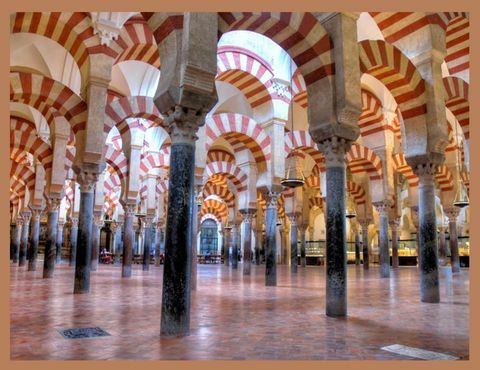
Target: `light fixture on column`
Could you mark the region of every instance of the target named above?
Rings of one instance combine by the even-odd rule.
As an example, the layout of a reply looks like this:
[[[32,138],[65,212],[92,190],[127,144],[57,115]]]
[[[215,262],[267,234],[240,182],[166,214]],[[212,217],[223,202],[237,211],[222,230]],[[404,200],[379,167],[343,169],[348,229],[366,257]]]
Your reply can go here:
[[[232,228],[231,224],[227,221],[227,222],[224,227],[225,230],[231,230]]]
[[[469,200],[468,195],[461,177],[461,173],[458,174],[457,189],[453,203],[454,207],[463,208],[469,205]],[[461,172],[460,149],[458,144],[457,125],[455,122],[455,137],[456,153],[457,171]]]
[[[356,217],[356,214],[355,205],[351,195],[348,191],[347,193],[347,197],[346,212],[346,217],[348,218],[352,218]]]
[[[304,185],[305,181],[304,175],[302,170],[300,168],[300,173],[298,177],[297,170],[295,166],[296,160],[295,162],[294,157],[295,149],[291,153],[290,159],[287,166],[285,178],[281,179],[281,185],[286,187],[293,188],[299,187]],[[289,106],[289,113],[291,120],[291,132],[293,133],[295,132],[294,128],[293,99],[293,94],[291,94]],[[292,59],[290,57],[290,91],[292,91],[293,81]]]

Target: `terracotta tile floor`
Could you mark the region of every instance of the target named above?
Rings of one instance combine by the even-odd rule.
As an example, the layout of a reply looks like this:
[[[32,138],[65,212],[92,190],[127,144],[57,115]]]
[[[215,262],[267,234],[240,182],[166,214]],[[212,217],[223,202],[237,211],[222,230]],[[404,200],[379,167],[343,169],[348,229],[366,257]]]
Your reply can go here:
[[[97,272],[92,273],[91,293],[86,295],[73,295],[73,269],[65,265],[56,266],[54,278],[49,280],[42,279],[41,261],[37,272],[27,272],[25,268],[11,266],[11,359],[18,359],[249,359],[413,359],[381,350],[383,346],[398,344],[441,352],[468,359],[469,297],[469,280],[468,269],[453,277],[447,267],[441,270],[441,304],[423,304],[419,302],[419,282],[417,268],[404,267],[392,273],[391,279],[380,279],[377,266],[366,272],[360,267],[348,266],[348,287],[349,317],[344,319],[325,317],[325,267],[308,266],[293,277],[285,266],[279,266],[278,287],[264,287],[264,266],[252,266],[252,277],[243,277],[241,268],[232,270],[222,265],[198,265],[198,290],[192,294],[191,315],[191,335],[181,339],[159,339],[162,278],[163,268],[152,267],[149,272],[143,272],[140,265],[135,265],[131,279],[121,279],[119,266],[100,266]],[[98,326],[110,333],[108,337],[82,339],[65,339],[58,333],[58,329]]]

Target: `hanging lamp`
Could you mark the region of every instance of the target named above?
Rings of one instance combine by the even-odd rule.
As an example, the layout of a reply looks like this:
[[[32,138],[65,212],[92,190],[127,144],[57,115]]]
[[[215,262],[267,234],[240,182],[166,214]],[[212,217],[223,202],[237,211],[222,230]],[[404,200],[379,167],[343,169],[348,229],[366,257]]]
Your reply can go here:
[[[231,230],[232,228],[231,224],[227,221],[227,222],[224,227],[225,230]]]
[[[457,185],[457,189],[453,203],[454,207],[463,208],[469,205],[469,198],[460,174],[459,173]],[[457,147],[456,154],[457,169],[461,168],[460,154],[459,147],[458,143],[457,124],[455,124],[455,143]]]
[[[346,217],[348,218],[352,218],[356,217],[356,212],[354,202],[350,194],[350,193],[347,192],[347,198],[346,213]]]
[[[297,172],[295,166],[295,162],[293,159],[293,155],[295,151],[294,149],[291,153],[292,155],[288,164],[286,172],[286,176],[280,182],[282,186],[290,188],[294,188],[302,186],[305,184],[305,178],[301,169],[300,170],[300,176],[297,176]],[[289,110],[291,115],[292,133],[295,131],[294,128],[293,100],[292,95],[291,97]],[[293,79],[292,63],[292,59],[290,57],[290,90],[292,89]]]

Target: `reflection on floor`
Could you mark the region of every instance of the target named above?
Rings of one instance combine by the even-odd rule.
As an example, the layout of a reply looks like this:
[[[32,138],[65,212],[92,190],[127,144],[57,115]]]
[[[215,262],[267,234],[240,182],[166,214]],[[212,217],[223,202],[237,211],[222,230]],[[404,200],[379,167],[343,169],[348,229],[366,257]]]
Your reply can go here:
[[[192,293],[191,316],[191,335],[181,339],[159,339],[160,310],[163,268],[152,266],[150,271],[143,272],[140,265],[134,266],[132,279],[121,279],[121,266],[101,265],[92,275],[91,294],[73,295],[73,269],[65,265],[55,266],[54,279],[42,279],[41,261],[37,272],[27,272],[24,267],[11,266],[11,359],[311,359],[415,359],[410,357],[381,350],[382,347],[398,344],[447,354],[468,360],[469,294],[468,269],[453,277],[448,268],[441,268],[441,304],[424,304],[419,302],[419,285],[418,270],[414,267],[403,267],[393,272],[391,279],[380,279],[377,266],[366,272],[360,267],[348,266],[348,318],[338,319],[325,317],[325,267],[308,266],[293,276],[286,266],[278,266],[278,287],[264,287],[264,266],[252,266],[252,276],[242,276],[241,263],[236,271],[221,265],[198,265],[198,290]],[[59,333],[60,329],[98,327],[108,332],[111,336],[77,339],[66,339]]]

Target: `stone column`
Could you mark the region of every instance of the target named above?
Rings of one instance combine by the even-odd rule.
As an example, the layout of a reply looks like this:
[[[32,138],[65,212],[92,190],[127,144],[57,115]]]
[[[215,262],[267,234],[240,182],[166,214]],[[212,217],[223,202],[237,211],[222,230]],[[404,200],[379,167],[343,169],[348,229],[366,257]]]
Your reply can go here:
[[[19,255],[21,247],[22,232],[23,224],[24,223],[23,218],[19,215],[16,220],[16,225],[14,239],[14,252],[12,262],[13,264],[17,264],[19,259]]]
[[[71,221],[70,234],[70,252],[69,265],[71,266],[75,266],[76,262],[77,245],[78,227],[78,218],[74,217],[73,217],[69,220]]]
[[[362,244],[363,264],[364,270],[368,270],[369,268],[369,240],[368,229],[370,222],[369,218],[364,220],[361,220],[360,223],[362,230]]]
[[[414,169],[415,174],[419,177],[418,195],[419,215],[420,266],[421,286],[421,302],[436,303],[440,302],[437,245],[437,233],[435,203],[435,174],[437,169],[437,165],[433,163],[426,163],[422,164],[418,164]]]
[[[92,240],[93,207],[94,201],[94,190],[95,184],[98,179],[98,174],[89,172],[80,171],[77,175],[77,181],[80,186],[80,205],[78,223],[77,245],[76,249],[75,268],[74,294],[81,294],[89,292],[90,284],[91,244]]]
[[[148,217],[145,217],[144,222],[145,233],[145,237],[143,253],[143,265],[142,270],[144,271],[148,271],[150,266],[150,252],[152,241],[152,218]]]
[[[117,222],[116,239],[115,251],[114,262],[118,263],[122,262],[122,256],[123,250],[122,252],[123,246],[122,236],[122,232],[124,229],[124,223],[122,222]]]
[[[290,253],[291,273],[297,273],[298,263],[298,230],[297,221],[299,214],[297,213],[288,213],[287,216],[289,220],[290,224]]]
[[[390,262],[389,239],[389,228],[388,211],[391,205],[391,203],[387,200],[383,200],[385,201],[375,203],[373,204],[377,210],[379,214],[379,243],[380,265],[380,278],[386,278],[390,277]]]
[[[103,224],[103,216],[101,211],[94,211],[94,219],[92,225],[92,241],[91,262],[90,271],[97,271],[99,259],[100,239],[100,235]]]
[[[449,220],[449,231],[450,243],[451,261],[451,265],[452,273],[456,273],[460,272],[460,266],[458,244],[457,217],[460,211],[457,207],[452,207],[445,210],[445,212]]]
[[[63,239],[63,231],[65,224],[65,222],[58,222],[57,225],[56,247],[56,254],[55,263],[57,264],[61,264],[62,257],[61,255],[62,251]]]
[[[446,266],[447,264],[447,256],[446,245],[445,228],[442,224],[440,228],[439,245],[439,262],[441,266]]]
[[[416,230],[416,237],[417,263],[417,267],[420,268],[420,260],[421,256],[420,252],[419,231],[419,225],[418,210],[418,206],[412,206],[411,208],[410,206],[411,212],[412,222]]]
[[[301,238],[300,255],[301,261],[301,265],[304,269],[306,266],[306,232],[308,225],[303,225],[299,227],[300,231]]]
[[[125,204],[124,209],[124,223],[123,246],[122,274],[122,278],[127,278],[131,277],[132,261],[133,257],[133,253],[134,239],[135,233],[133,227],[134,218],[135,210],[135,204]]]
[[[252,223],[252,219],[256,212],[255,208],[246,209],[240,210],[241,215],[242,215],[244,223],[244,235],[243,246],[244,250],[243,267],[243,275],[250,275],[251,271],[252,248],[251,244],[251,237],[252,229],[251,225]]]
[[[230,265],[229,260],[230,262],[230,240],[231,236],[230,233],[230,229],[224,228],[224,233],[223,237],[224,243],[224,265],[228,267]]]
[[[29,211],[25,211],[22,216],[23,216],[24,225],[23,225],[21,242],[19,254],[19,266],[24,266],[26,263],[26,261],[28,246],[29,225],[31,214]]]
[[[265,252],[266,272],[266,286],[276,286],[277,282],[277,276],[276,272],[277,268],[276,259],[277,254],[276,245],[276,232],[277,210],[277,202],[280,192],[271,190],[265,194],[266,204],[265,224],[266,228],[265,234],[266,242]]]
[[[201,207],[203,203],[202,190],[202,185],[196,185],[194,191],[194,204],[192,214],[192,250],[191,259],[192,257],[191,266],[191,289],[196,291],[197,283],[197,252],[198,248],[197,243],[197,239],[199,228],[199,218]]]
[[[155,226],[155,266],[160,266],[160,257],[161,251],[160,253],[161,239],[161,235],[160,222],[157,222]]]
[[[287,263],[287,250],[285,240],[285,233],[283,224],[282,222],[279,226],[280,241],[280,245],[281,251],[280,250],[281,258],[281,264],[286,265]]]
[[[259,226],[258,219],[258,215],[257,217],[257,225],[256,234],[255,253],[255,261],[256,265],[260,265],[261,263],[262,235],[262,230],[261,223]]]
[[[231,233],[232,261],[232,268],[237,270],[238,266],[238,225],[235,220],[232,226]]]
[[[319,149],[325,155],[326,173],[326,290],[326,315],[335,317],[347,315],[347,267],[346,244],[346,175],[345,171],[346,167],[345,158],[346,154],[350,147],[350,143],[344,139],[334,137],[323,141],[319,145]]]
[[[359,231],[357,228],[355,231],[355,264],[356,266],[360,265],[361,261],[360,255],[360,251],[361,241]]]
[[[38,253],[39,235],[40,227],[41,209],[32,209],[32,215],[30,225],[31,229],[30,230],[30,239],[28,257],[28,271],[36,271],[36,262]]]
[[[57,228],[59,207],[60,205],[60,199],[52,198],[51,197],[48,211],[47,230],[47,236],[45,248],[44,264],[43,269],[43,278],[51,278],[53,275],[55,265],[56,243]]]
[[[395,218],[397,219],[391,220],[389,222],[391,230],[392,240],[392,268],[398,268],[399,266],[398,244],[398,226],[400,222],[400,218]]]

